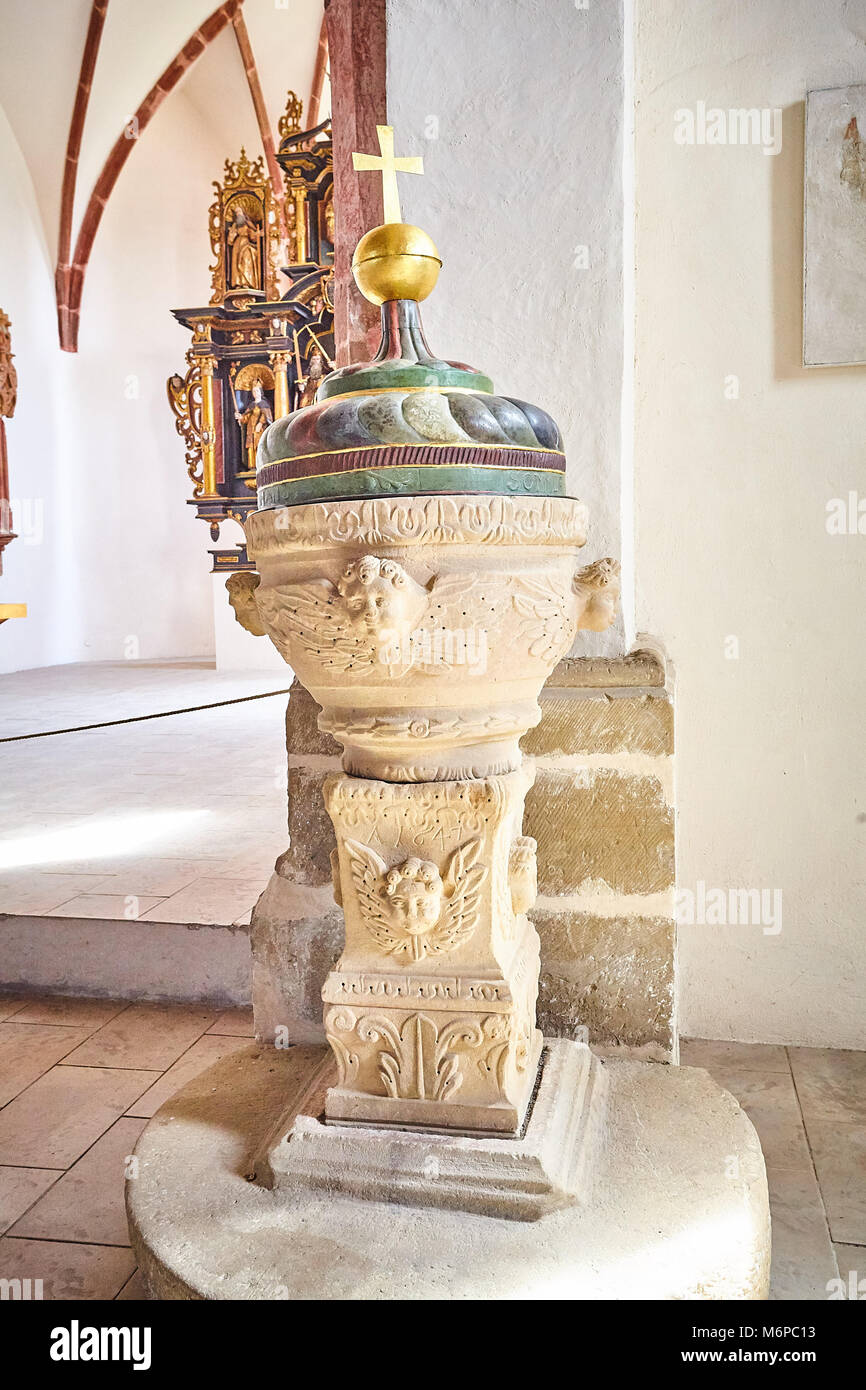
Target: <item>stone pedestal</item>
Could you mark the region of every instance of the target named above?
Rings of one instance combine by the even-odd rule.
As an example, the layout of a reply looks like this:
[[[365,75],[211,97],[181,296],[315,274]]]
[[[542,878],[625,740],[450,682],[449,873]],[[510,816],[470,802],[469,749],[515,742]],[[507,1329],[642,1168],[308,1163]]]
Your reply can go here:
[[[325,1108],[328,1119],[489,1132],[517,1132],[535,1083],[542,1039],[534,1015],[539,969],[539,937],[523,911],[534,900],[535,842],[521,835],[524,796],[534,774],[531,763],[510,774],[474,780],[397,784],[337,775],[326,780],[324,802],[336,830],[335,889],[346,918],[345,948],[323,987],[325,1033],[337,1059],[338,1081],[328,1094]]]
[[[535,1220],[562,1205],[588,1201],[605,1131],[607,1078],[603,1065],[584,1044],[551,1039],[543,1050],[536,1086],[519,1136],[497,1137],[482,1131],[478,1137],[462,1136],[451,1131],[426,1129],[421,1133],[387,1126],[323,1123],[334,1063],[327,1056],[306,1087],[292,1097],[276,1128],[276,1142],[268,1141],[253,1165],[257,1180],[287,1196],[307,1190],[335,1191],[379,1201],[396,1201],[420,1207],[439,1207],[522,1220]]]
[[[150,1122],[137,1144],[138,1176],[126,1184],[132,1246],[150,1296],[159,1299],[256,1300],[527,1300],[744,1300],[766,1298],[769,1275],[769,1212],[763,1159],[755,1130],[736,1102],[702,1070],[623,1061],[604,1064],[610,1091],[605,1142],[596,1157],[591,1192],[532,1219],[405,1201],[398,1159],[391,1165],[390,1200],[347,1192],[347,1163],[329,1184],[327,1170],[317,1166],[321,1181],[261,1185],[270,1179],[261,1161],[284,1127],[287,1099],[306,1095],[329,1055],[325,1049],[299,1046],[284,1052],[253,1046],[221,1061],[181,1090]],[[434,1188],[438,1136],[407,1135],[426,1162],[428,1188]],[[516,1164],[523,1161],[519,1139],[459,1140],[445,1137],[443,1144],[512,1146]],[[380,1130],[383,1144],[396,1140],[396,1131]],[[379,1173],[388,1184],[388,1164]]]

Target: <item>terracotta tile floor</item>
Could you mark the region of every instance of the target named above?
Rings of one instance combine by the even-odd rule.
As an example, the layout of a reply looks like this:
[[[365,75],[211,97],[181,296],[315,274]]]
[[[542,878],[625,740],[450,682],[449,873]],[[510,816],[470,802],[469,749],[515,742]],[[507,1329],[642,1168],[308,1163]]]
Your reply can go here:
[[[221,1012],[197,1005],[163,1005],[89,999],[1,997],[0,1016],[0,1277],[42,1279],[45,1299],[140,1299],[144,1296],[128,1244],[122,1186],[137,1137],[154,1111],[192,1076],[232,1050],[245,1046],[252,1035],[252,1011],[237,1008]],[[704,1066],[741,1101],[756,1126],[765,1149],[773,1214],[773,1298],[825,1300],[830,1279],[866,1276],[866,1052],[692,1041],[683,1043],[683,1064]]]
[[[191,1077],[231,1051],[247,1045],[252,1035],[252,1010],[50,997],[37,999],[0,996],[0,1277],[42,1279],[45,1299],[143,1299],[128,1241],[122,1186],[137,1138],[154,1111]]]

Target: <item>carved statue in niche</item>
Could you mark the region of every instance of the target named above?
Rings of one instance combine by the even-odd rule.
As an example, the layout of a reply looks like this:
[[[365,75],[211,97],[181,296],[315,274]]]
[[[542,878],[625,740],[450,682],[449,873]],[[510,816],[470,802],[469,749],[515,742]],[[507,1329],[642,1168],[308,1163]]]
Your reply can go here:
[[[324,203],[324,212],[325,234],[327,240],[333,248],[335,241],[335,214],[332,193]]]
[[[280,257],[280,230],[275,208],[274,197],[261,157],[250,162],[243,148],[237,161],[226,160],[223,183],[213,182],[215,197],[209,212],[209,233],[214,260],[212,267],[212,304],[224,304],[228,298],[235,307],[242,307],[247,296],[253,299],[277,300],[279,292],[277,270]]]
[[[249,216],[240,205],[235,204],[232,211],[232,220],[227,230],[227,242],[230,250],[229,289],[239,289],[248,288],[259,291],[262,287],[261,257],[262,228]]]
[[[314,403],[317,391],[325,373],[325,365],[323,356],[320,350],[314,349],[309,360],[309,371],[301,391],[297,408],[302,408]]]
[[[235,417],[242,430],[248,471],[255,472],[258,443],[267,426],[273,422],[272,410],[265,396],[261,378],[256,378],[252,386],[252,400],[242,411],[236,411]]]
[[[265,362],[251,362],[237,369],[237,363],[233,364],[232,389],[235,404],[234,415],[241,432],[243,467],[238,473],[238,477],[243,479],[247,488],[255,489],[256,450],[266,428],[274,420],[274,397],[275,381],[273,371]]]

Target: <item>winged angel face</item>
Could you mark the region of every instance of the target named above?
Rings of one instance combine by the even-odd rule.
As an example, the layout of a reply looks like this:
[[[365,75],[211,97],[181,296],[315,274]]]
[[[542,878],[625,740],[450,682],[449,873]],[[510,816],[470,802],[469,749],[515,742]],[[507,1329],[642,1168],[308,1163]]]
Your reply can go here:
[[[388,870],[384,877],[383,900],[393,920],[401,929],[411,936],[425,934],[435,926],[441,914],[444,886],[437,866],[431,862],[412,857],[400,865]]]
[[[426,591],[395,561],[366,554],[362,559],[349,563],[338,582],[337,590],[342,599],[351,625],[357,629],[377,636],[385,630],[400,630],[406,622],[411,622],[425,608],[427,599]]]
[[[335,585],[324,578],[257,592],[257,605],[277,646],[293,666],[305,656],[312,658],[317,666],[339,672],[368,671],[389,660],[389,654],[421,620],[429,602],[429,593],[393,559],[367,554],[347,564]]]
[[[418,961],[428,954],[443,954],[454,950],[472,935],[478,923],[481,885],[488,870],[477,863],[481,847],[480,840],[475,838],[451,853],[441,875],[436,864],[413,856],[390,868],[374,849],[357,841],[347,840],[345,846],[363,924],[383,952],[392,955],[406,954]]]
[[[612,623],[619,589],[618,565],[604,559],[580,571],[573,584],[564,577],[455,572],[434,577],[423,587],[394,559],[367,554],[349,562],[335,584],[323,578],[256,591],[256,604],[275,643],[293,667],[308,657],[317,668],[340,673],[370,671],[385,664],[391,674],[403,675],[415,666],[431,674],[450,673],[456,665],[465,665],[469,675],[484,674],[487,668],[488,634],[500,632],[506,613],[515,611],[523,621],[515,633],[515,640],[532,659],[552,667],[571,645],[577,615],[581,627],[602,631]],[[461,623],[468,614],[473,618],[468,631]]]

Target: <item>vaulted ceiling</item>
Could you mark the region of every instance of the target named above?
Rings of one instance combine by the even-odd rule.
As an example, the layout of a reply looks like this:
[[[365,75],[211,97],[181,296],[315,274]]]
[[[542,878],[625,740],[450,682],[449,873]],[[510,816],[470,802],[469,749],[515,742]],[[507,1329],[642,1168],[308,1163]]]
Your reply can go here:
[[[73,248],[94,189],[119,138],[145,98],[196,33],[222,9],[223,28],[195,56],[152,117],[162,121],[179,91],[228,155],[244,143],[249,153],[262,153],[262,139],[231,13],[237,8],[242,16],[260,83],[268,123],[273,137],[290,87],[303,99],[306,118],[315,76],[323,14],[322,0],[241,0],[220,6],[216,0],[99,0],[95,7],[90,0],[0,0],[4,44],[0,48],[0,100],[19,144],[32,179],[49,255],[57,259],[63,182],[69,134],[92,12],[106,7],[81,140],[69,237]],[[118,179],[135,178],[135,148],[131,148]],[[330,110],[330,94],[325,76],[319,120]]]

